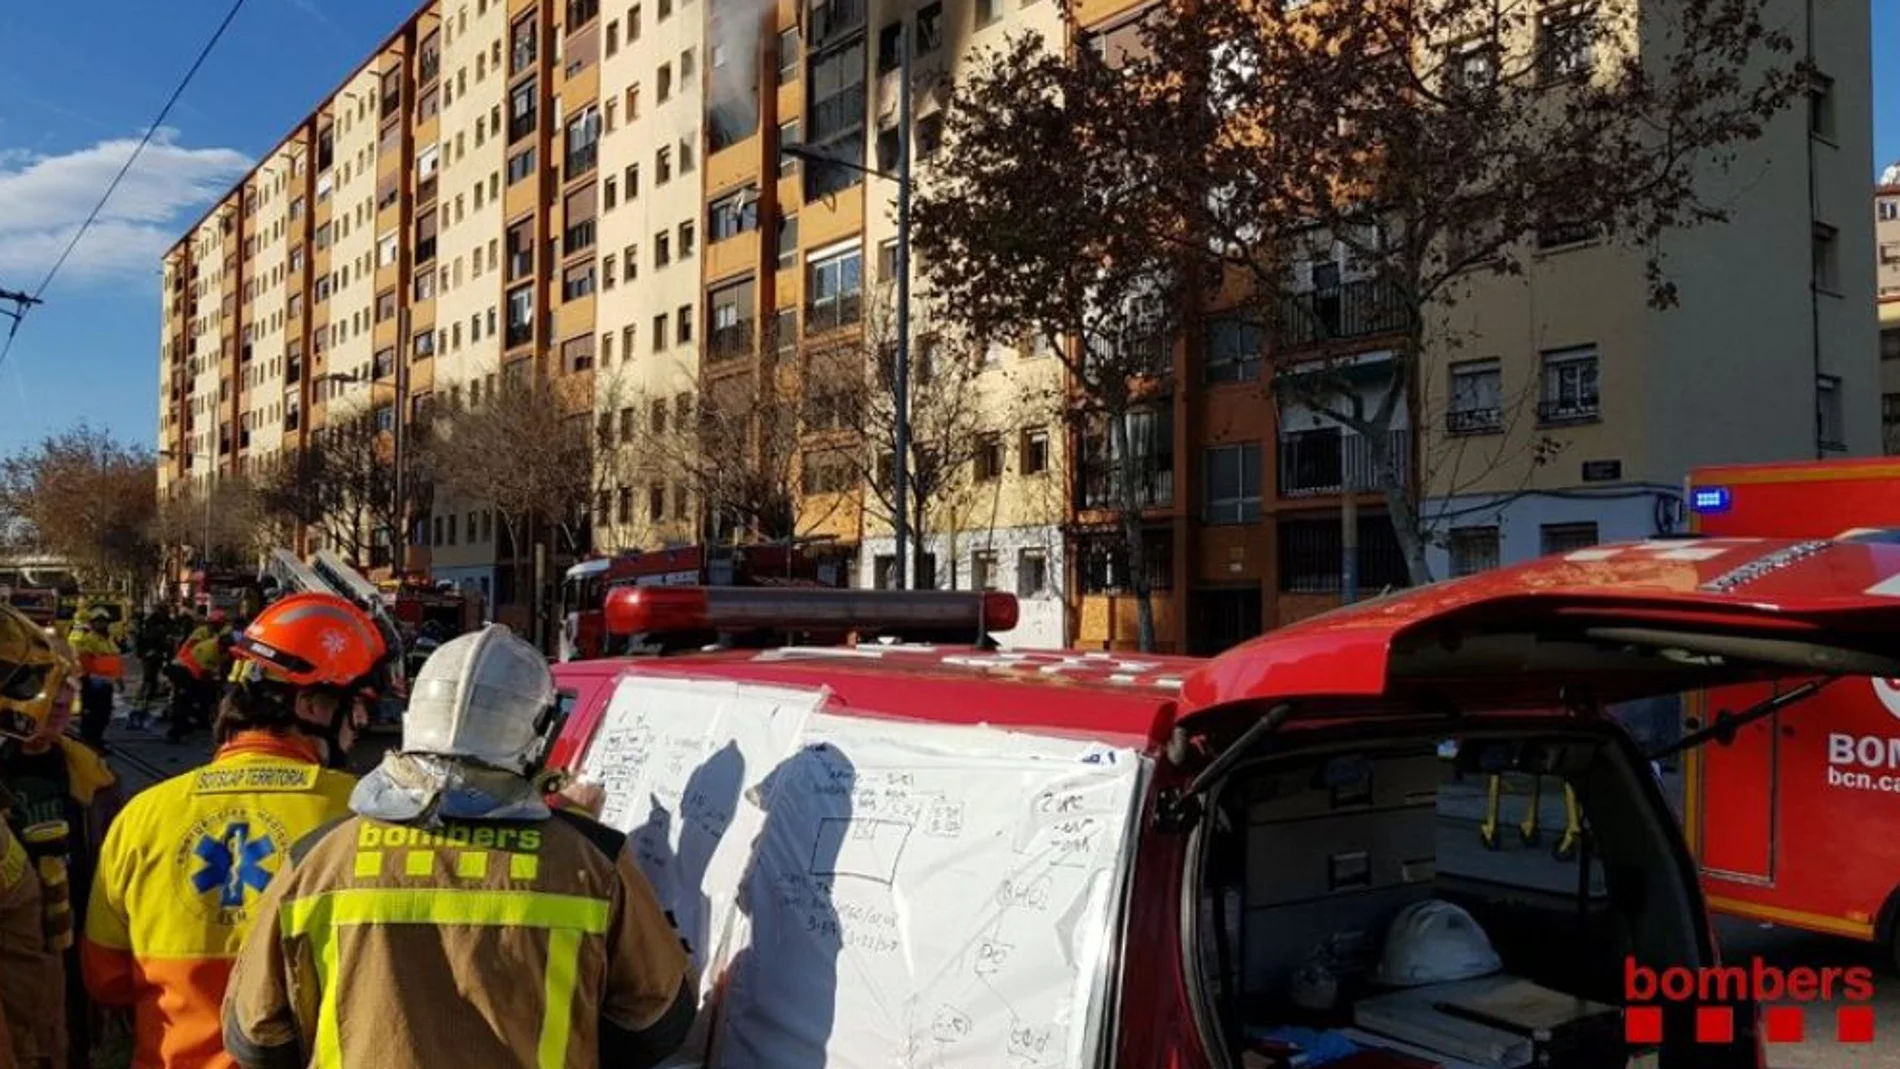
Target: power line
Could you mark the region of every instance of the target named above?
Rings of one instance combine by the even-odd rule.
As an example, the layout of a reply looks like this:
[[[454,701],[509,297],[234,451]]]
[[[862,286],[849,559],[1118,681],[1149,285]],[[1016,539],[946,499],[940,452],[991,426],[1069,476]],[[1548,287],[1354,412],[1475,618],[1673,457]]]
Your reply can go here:
[[[0,347],[0,367],[4,366],[5,361],[29,305],[40,303],[43,295],[118,188],[131,168],[169,114],[244,5],[247,0],[234,0],[233,4],[183,76],[89,214],[28,300],[18,304],[4,347]]]

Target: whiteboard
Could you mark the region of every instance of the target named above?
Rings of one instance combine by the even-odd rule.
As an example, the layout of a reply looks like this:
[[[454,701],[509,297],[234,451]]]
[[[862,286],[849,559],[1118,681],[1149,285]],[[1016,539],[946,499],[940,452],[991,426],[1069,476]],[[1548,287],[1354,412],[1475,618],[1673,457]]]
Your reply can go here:
[[[635,854],[669,907],[704,933],[701,1034],[684,1057],[725,1069],[1040,1067],[1081,1069],[1101,1040],[1111,924],[1121,901],[1147,764],[1134,751],[1002,730],[875,720],[819,714],[823,693],[635,677],[623,681],[583,768],[607,786],[607,821],[633,833]],[[723,831],[696,889],[669,817],[710,812]],[[688,788],[694,770],[719,760],[729,767],[711,779],[727,784],[735,755],[745,766],[735,811],[693,802],[709,776]]]

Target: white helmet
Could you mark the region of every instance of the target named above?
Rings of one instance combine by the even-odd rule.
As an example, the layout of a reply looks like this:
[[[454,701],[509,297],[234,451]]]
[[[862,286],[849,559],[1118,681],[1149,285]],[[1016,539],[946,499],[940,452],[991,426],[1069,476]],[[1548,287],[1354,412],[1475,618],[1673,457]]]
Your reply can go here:
[[[1501,971],[1502,965],[1485,932],[1464,909],[1443,900],[1433,899],[1411,904],[1400,911],[1391,923],[1374,980],[1383,985],[1406,987],[1473,979]]]
[[[528,773],[556,696],[551,675],[542,654],[503,625],[492,624],[444,643],[429,656],[413,683],[404,722],[403,751],[467,758],[493,767]]]

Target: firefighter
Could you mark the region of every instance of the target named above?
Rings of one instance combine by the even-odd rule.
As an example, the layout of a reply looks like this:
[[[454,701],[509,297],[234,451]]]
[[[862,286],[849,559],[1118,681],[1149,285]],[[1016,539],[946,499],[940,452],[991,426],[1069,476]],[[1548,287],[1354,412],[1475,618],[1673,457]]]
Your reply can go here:
[[[80,697],[77,682],[69,676],[50,683],[38,700],[47,711],[35,736],[0,750],[0,777],[13,797],[12,813],[23,832],[36,839],[36,858],[52,877],[51,884],[64,888],[68,909],[57,919],[65,982],[69,1064],[72,1069],[83,1069],[90,1064],[90,1046],[101,1022],[83,989],[74,934],[83,929],[85,909],[99,851],[106,829],[123,800],[116,774],[98,752],[64,733]],[[76,674],[77,658],[56,639],[52,645]]]
[[[553,683],[542,654],[502,626],[492,626],[447,642],[424,666],[412,688],[402,747],[360,783],[350,802],[356,815],[297,844],[257,908],[258,919],[234,971],[223,1009],[225,1047],[244,1069],[297,1065],[374,1065],[382,1069],[418,1069],[442,1064],[448,1051],[459,1064],[551,1067],[652,1066],[682,1045],[695,1015],[697,985],[680,940],[619,834],[587,818],[547,807],[533,778],[555,724]]]
[[[218,699],[220,683],[229,662],[234,634],[227,630],[201,629],[195,631],[180,647],[167,673],[174,690],[167,741],[181,742],[195,725],[209,724]]]
[[[239,666],[224,695],[214,732],[219,749],[209,765],[149,788],[131,800],[106,836],[81,950],[86,988],[104,1006],[130,1006],[134,1013],[134,1064],[144,1069],[221,1069],[232,1064],[222,1050],[217,1013],[229,972],[246,932],[260,915],[260,895],[295,843],[321,824],[345,816],[353,777],[324,767],[327,752],[337,743],[339,718],[361,680],[375,671],[389,652],[371,618],[334,595],[307,593],[284,599],[262,613],[233,644]]]
[[[56,854],[64,829],[55,821],[36,820],[14,792],[12,782],[0,777],[0,892],[0,1032],[10,1040],[0,1063],[27,1069],[60,1069],[66,1058],[64,982],[61,949],[72,933],[71,903]],[[74,667],[54,645],[52,637],[11,606],[0,605],[0,746],[9,750],[40,735],[53,703],[47,699],[66,687]]]
[[[111,617],[107,611],[98,609],[89,614],[84,631],[75,631],[72,646],[78,656],[81,673],[81,738],[89,745],[101,751],[106,751],[105,733],[111,721],[115,694],[123,685],[123,657],[118,643],[110,637]]]
[[[156,703],[167,657],[173,648],[172,635],[173,623],[165,606],[161,604],[155,607],[141,619],[135,635],[134,649],[141,665],[141,682],[133,712],[134,726],[143,726],[148,722],[151,708]]]

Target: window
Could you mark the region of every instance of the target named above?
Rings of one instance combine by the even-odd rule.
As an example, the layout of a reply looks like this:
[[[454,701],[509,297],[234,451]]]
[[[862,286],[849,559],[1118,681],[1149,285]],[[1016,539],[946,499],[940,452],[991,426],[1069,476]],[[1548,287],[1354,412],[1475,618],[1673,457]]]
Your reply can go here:
[[[601,128],[600,112],[595,108],[589,106],[567,126],[566,135],[565,177],[570,180],[590,172],[595,168],[598,156],[598,144]]]
[[[511,145],[534,132],[538,126],[537,84],[531,80],[515,88],[510,95],[510,116],[508,128],[508,141]]]
[[[629,9],[626,17],[627,23],[627,38],[629,42],[639,40],[641,36],[642,9],[640,4],[633,4]]]
[[[1846,449],[1843,426],[1841,379],[1835,375],[1818,375],[1816,381],[1817,427],[1818,446],[1822,451],[1839,452]]]
[[[974,456],[975,480],[981,482],[997,479],[1003,474],[1006,463],[1005,450],[1002,437],[996,434],[986,434],[979,437]]]
[[[681,138],[678,143],[679,161],[679,170],[682,174],[691,172],[694,168],[696,148],[695,142],[688,138]]]
[[[1042,429],[1033,429],[1024,432],[1022,437],[1020,466],[1022,474],[1029,475],[1040,474],[1048,470],[1050,461],[1050,440],[1049,431]]]
[[[1253,382],[1260,377],[1265,334],[1257,325],[1239,316],[1221,316],[1207,319],[1205,336],[1204,379],[1209,384]]]
[[[925,159],[935,155],[941,144],[944,126],[943,112],[937,111],[918,119],[915,125],[916,153]]]
[[[649,424],[650,430],[656,434],[661,434],[667,432],[669,411],[665,399],[655,399],[650,402]]]
[[[649,522],[657,523],[663,520],[665,515],[665,487],[663,483],[656,482],[649,485],[648,492],[648,518]]]
[[[612,289],[616,284],[616,270],[617,260],[614,254],[609,253],[603,257],[601,263],[601,289]]]
[[[656,151],[655,164],[655,175],[656,185],[664,185],[670,181],[672,175],[671,160],[671,148],[663,147]]]
[[[798,312],[796,308],[783,308],[775,311],[772,326],[775,351],[781,355],[795,353],[798,343]]]
[[[786,146],[796,146],[800,144],[800,124],[796,119],[779,124],[778,135],[777,175],[783,177],[796,173],[798,165],[796,157],[786,154],[784,150]]]
[[[658,102],[664,103],[669,100],[672,88],[672,70],[670,64],[663,64],[658,68],[656,93]]]
[[[1497,526],[1453,527],[1449,534],[1450,566],[1452,578],[1466,576],[1497,567],[1500,561],[1500,532]]]
[[[652,326],[652,349],[657,352],[664,350],[667,346],[669,318],[666,314],[662,313],[653,317]]]
[[[1496,358],[1453,363],[1450,367],[1450,403],[1447,412],[1447,432],[1456,435],[1499,433],[1502,429],[1501,392],[1501,362]]]
[[[1543,352],[1542,357],[1541,399],[1538,406],[1538,418],[1544,424],[1595,420],[1599,416],[1598,365],[1596,349],[1589,346]]]
[[[1593,63],[1592,26],[1588,9],[1580,4],[1545,12],[1540,17],[1538,31],[1538,62],[1541,75],[1548,82],[1577,78],[1588,73]]]
[[[997,582],[998,560],[995,551],[973,551],[971,562],[971,589],[987,591],[996,589]]]
[[[606,56],[610,58],[617,54],[619,43],[620,23],[615,20],[609,22],[606,29],[605,52]]]
[[[776,238],[776,267],[780,270],[787,270],[795,267],[797,263],[798,245],[798,219],[796,215],[779,217]]]
[[[1540,526],[1540,536],[1541,554],[1546,555],[1565,553],[1594,546],[1599,543],[1598,527],[1595,522],[1548,523]]]
[[[683,345],[690,344],[693,339],[693,308],[689,305],[682,305],[677,310],[676,340],[678,344]]]
[[[712,361],[744,357],[751,354],[753,345],[753,309],[756,303],[755,285],[750,279],[713,290],[708,296],[708,359]]]
[[[695,75],[695,64],[694,53],[690,48],[681,52],[679,60],[679,75],[682,83]]]
[[[595,346],[595,336],[589,333],[568,340],[562,344],[562,364],[569,372],[577,372],[589,370],[594,366]]]
[[[1835,111],[1833,91],[1833,78],[1817,73],[1811,75],[1808,96],[1810,133],[1814,136],[1831,140],[1835,134]]]
[[[531,14],[516,21],[511,28],[511,58],[510,75],[518,74],[527,69],[534,63],[537,57],[537,15]]]
[[[1837,233],[1834,227],[1815,223],[1812,233],[1812,283],[1815,288],[1830,293],[1837,292],[1839,283]]]
[[[654,241],[655,268],[662,268],[670,264],[671,260],[670,250],[671,246],[671,237],[667,232],[662,231],[655,234]]]
[[[877,69],[881,75],[898,69],[901,62],[900,48],[903,40],[903,23],[893,22],[882,27],[879,32],[878,40]]]
[[[639,169],[637,164],[631,164],[626,167],[623,173],[624,199],[630,202],[639,194]]]
[[[507,181],[511,186],[533,175],[536,165],[536,153],[532,146],[508,158]]]
[[[1204,472],[1205,488],[1203,520],[1210,525],[1258,522],[1261,512],[1261,445],[1257,442],[1208,447],[1204,452]]]
[[[509,292],[507,298],[507,326],[505,343],[510,348],[527,343],[532,340],[535,320],[535,304],[532,286],[523,286]]]
[[[1467,41],[1454,48],[1445,65],[1444,76],[1448,92],[1465,94],[1468,98],[1490,93],[1497,86],[1498,70],[1498,52],[1495,42],[1488,40]]]
[[[1879,259],[1881,263],[1889,265],[1900,264],[1900,242],[1882,242],[1879,246]]]
[[[622,261],[625,279],[631,283],[637,276],[638,253],[637,244],[629,244],[623,248]]]
[[[938,0],[918,10],[916,31],[917,41],[917,55],[926,55],[934,51],[942,45],[943,4]]]
[[[1889,222],[1900,220],[1900,197],[1883,197],[1876,201],[1876,215],[1878,221]]]
[[[977,0],[975,14],[975,24],[978,29],[991,24],[1000,18],[1001,12],[998,0]]]
[[[755,188],[749,187],[712,201],[708,208],[709,240],[716,243],[758,228],[758,192]]]
[[[862,312],[862,250],[854,245],[841,251],[811,257],[808,266],[807,293],[807,329],[813,332],[838,328],[858,322]]]
[[[1048,557],[1046,549],[1036,547],[1019,549],[1017,561],[1017,592],[1019,597],[1027,598],[1045,596],[1050,590],[1050,573]]]
[[[696,224],[689,220],[678,225],[678,255],[681,260],[694,255],[695,245]]]
[[[590,262],[573,266],[566,269],[563,276],[562,299],[566,301],[576,300],[594,293],[596,281],[595,266]]]
[[[778,76],[780,83],[789,83],[797,80],[800,66],[800,35],[796,27],[779,32],[777,43]]]

